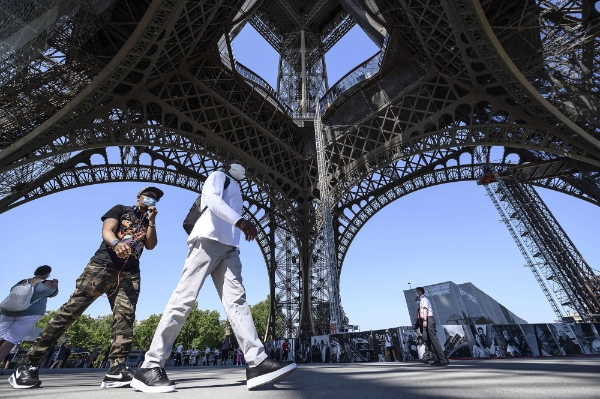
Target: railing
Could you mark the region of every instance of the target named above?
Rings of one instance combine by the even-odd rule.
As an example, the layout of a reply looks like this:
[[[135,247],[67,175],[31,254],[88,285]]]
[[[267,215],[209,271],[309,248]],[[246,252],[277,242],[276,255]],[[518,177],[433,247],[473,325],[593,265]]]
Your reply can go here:
[[[381,65],[387,46],[389,36],[386,36],[381,50],[349,72],[331,87],[319,101],[321,113],[322,115],[336,99],[355,85],[370,78],[380,71]],[[298,110],[294,111],[263,78],[236,60],[235,63],[235,71],[250,83],[270,102],[275,106],[295,119],[314,119],[315,109],[309,110],[307,114],[301,115]],[[223,49],[220,48],[221,58],[225,65],[229,68],[230,64],[229,52],[225,49],[223,43]]]
[[[262,91],[264,96],[268,99],[275,100],[270,102],[278,108],[284,108],[281,110],[291,116],[294,114],[292,108],[288,105],[280,98],[275,90],[262,78],[257,74],[242,64],[235,60],[235,71],[247,80],[255,84],[254,86],[258,91]]]
[[[324,114],[333,102],[344,93],[357,84],[370,78],[379,72],[388,42],[389,34],[384,40],[383,46],[381,50],[349,72],[332,86],[319,101],[321,114]]]

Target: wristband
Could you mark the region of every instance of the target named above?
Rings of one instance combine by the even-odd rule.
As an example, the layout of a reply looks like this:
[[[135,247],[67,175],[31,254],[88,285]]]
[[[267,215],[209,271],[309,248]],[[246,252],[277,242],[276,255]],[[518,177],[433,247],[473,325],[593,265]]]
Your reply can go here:
[[[113,240],[110,245],[114,248],[120,241],[119,239],[115,239],[117,240]]]

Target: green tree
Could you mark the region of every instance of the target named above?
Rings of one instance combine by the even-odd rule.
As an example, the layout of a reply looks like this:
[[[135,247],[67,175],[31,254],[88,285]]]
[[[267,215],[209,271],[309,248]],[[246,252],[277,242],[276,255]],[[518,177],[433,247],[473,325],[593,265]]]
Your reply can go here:
[[[39,319],[35,325],[35,327],[39,327],[43,330],[47,325],[50,320],[56,313],[56,311],[48,311]]]
[[[81,315],[69,328],[59,340],[60,343],[66,337],[73,347],[81,347],[90,349],[97,345],[105,348],[110,346],[110,340],[112,322],[113,318],[112,315],[103,316],[95,319],[87,315]],[[35,326],[44,329],[52,317],[55,315],[56,311],[52,311],[47,313],[38,320]]]
[[[90,330],[88,332],[89,336],[87,342],[87,347],[90,349],[96,346],[102,348],[106,348],[110,347],[111,343],[111,336],[113,319],[113,315],[105,315],[93,320],[89,325]]]
[[[281,306],[277,306],[275,310],[275,316],[276,320],[275,329],[275,337],[266,337],[270,308],[270,295],[267,295],[266,299],[250,307],[251,312],[258,335],[261,340],[265,340],[273,338],[284,338],[284,330],[281,321],[284,320],[284,315],[281,309]],[[279,297],[276,297],[276,302],[279,302]]]
[[[213,348],[223,340],[225,333],[225,322],[223,323],[219,320],[220,314],[216,311],[204,310],[199,310],[197,302],[194,304],[182,329],[174,344],[174,348],[181,343],[186,349],[190,347],[203,349],[206,346]],[[134,338],[133,347],[137,349],[147,350],[149,347],[162,315],[151,315],[150,317],[137,323],[134,329]]]
[[[225,324],[220,322],[219,318],[220,316],[219,312],[207,310],[199,310],[196,302],[191,310],[187,319],[175,343],[177,345],[181,344],[186,348],[192,347],[195,348],[203,348],[206,346],[213,347],[222,341],[225,335]]]
[[[265,339],[268,323],[270,308],[270,295],[267,295],[266,299],[251,306],[250,307],[251,314],[257,331],[258,336],[261,340]]]
[[[156,330],[158,326],[160,319],[162,315],[157,315],[153,314],[146,319],[141,321],[137,322],[134,327],[133,346],[134,349],[142,350],[146,350],[149,348]]]

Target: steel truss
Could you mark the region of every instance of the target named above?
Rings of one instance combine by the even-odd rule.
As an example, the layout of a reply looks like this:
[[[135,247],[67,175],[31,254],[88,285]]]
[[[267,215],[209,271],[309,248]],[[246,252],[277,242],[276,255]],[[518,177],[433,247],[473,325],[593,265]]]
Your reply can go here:
[[[584,321],[588,322],[594,319],[600,308],[600,278],[587,264],[538,194],[531,185],[519,182],[511,169],[503,165],[502,169],[497,169],[488,162],[482,168],[482,175],[477,183],[483,185],[498,211],[548,300],[559,320],[563,320],[565,313],[558,305],[571,309]],[[478,160],[484,158],[477,149]],[[534,262],[533,258],[542,258],[541,262]],[[549,282],[544,282],[541,275]],[[550,291],[546,285],[550,285]]]
[[[323,53],[354,24],[344,11],[328,1],[299,2],[270,0],[248,8],[242,19],[238,14],[245,1],[117,0],[101,12],[81,2],[78,10],[4,59],[0,92],[0,212],[64,189],[112,181],[152,181],[200,192],[205,175],[232,156],[246,160],[248,180],[244,184],[244,215],[259,224],[258,242],[266,262],[271,285],[271,310],[267,336],[296,336],[328,331],[330,288],[323,234],[324,221],[319,212],[320,186],[314,135],[294,121],[268,89],[236,71],[230,40],[248,20],[283,54],[280,70],[282,78],[278,92],[306,116],[327,87]],[[598,19],[590,10],[590,0],[552,2],[471,0],[376,0],[377,19],[385,23],[389,39],[380,71],[340,96],[324,115],[324,156],[333,212],[338,275],[352,240],[371,216],[396,199],[419,189],[448,182],[476,179],[481,165],[471,155],[476,146],[500,146],[521,156],[513,175],[518,181],[549,188],[598,204],[600,200],[600,134],[598,130]],[[28,24],[60,1],[36,2],[37,12],[20,18]],[[24,26],[10,23],[0,30],[0,44]],[[304,62],[299,61],[302,29],[305,36]],[[284,10],[285,16],[269,14],[271,9]],[[293,21],[292,29],[277,21]]]

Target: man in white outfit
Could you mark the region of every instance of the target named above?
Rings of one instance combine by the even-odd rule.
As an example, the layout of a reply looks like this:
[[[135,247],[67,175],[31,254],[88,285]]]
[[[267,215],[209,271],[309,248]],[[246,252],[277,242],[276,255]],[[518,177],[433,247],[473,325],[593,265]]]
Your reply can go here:
[[[164,369],[164,365],[169,356],[174,342],[183,326],[207,276],[211,275],[214,283],[246,361],[247,389],[253,389],[285,377],[296,369],[296,363],[285,365],[269,358],[264,352],[264,347],[257,334],[246,298],[241,273],[242,266],[239,257],[239,247],[240,230],[248,241],[254,240],[257,234],[256,227],[241,216],[243,203],[240,188],[236,182],[244,178],[245,169],[240,161],[235,159],[230,161],[223,171],[216,171],[210,174],[203,187],[201,198],[201,207],[202,213],[187,240],[189,249],[180,281],[170,298],[164,311],[142,366],[135,371],[131,386],[143,392],[173,392],[176,388],[175,383],[169,380]]]

